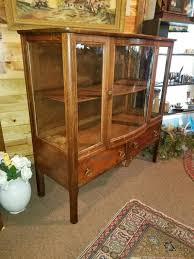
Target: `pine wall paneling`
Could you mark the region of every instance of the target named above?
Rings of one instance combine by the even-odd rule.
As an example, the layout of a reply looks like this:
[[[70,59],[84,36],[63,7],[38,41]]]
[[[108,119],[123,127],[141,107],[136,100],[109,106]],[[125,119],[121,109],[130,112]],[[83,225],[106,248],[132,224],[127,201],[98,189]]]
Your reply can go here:
[[[0,24],[0,29],[1,36],[0,43],[0,108],[0,117],[2,128],[3,135],[5,143],[6,151],[12,155],[18,153],[25,155],[31,155],[32,153],[31,135],[30,131],[29,118],[25,86],[22,57],[20,39],[19,35],[15,32],[7,30],[7,25]]]
[[[4,0],[0,0],[0,21],[1,23],[5,23],[6,19],[5,9],[4,6]]]
[[[129,6],[129,10],[130,11],[126,10],[125,24],[124,31],[127,32],[136,33],[140,33],[141,31],[141,26],[143,21],[145,6],[146,0],[126,0],[129,1],[129,4],[126,5]]]

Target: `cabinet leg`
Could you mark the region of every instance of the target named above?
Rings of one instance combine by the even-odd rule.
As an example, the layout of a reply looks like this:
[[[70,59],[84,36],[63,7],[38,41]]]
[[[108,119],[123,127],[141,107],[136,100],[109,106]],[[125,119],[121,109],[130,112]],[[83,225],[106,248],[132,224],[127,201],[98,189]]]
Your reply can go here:
[[[38,196],[42,197],[45,196],[45,187],[44,174],[41,173],[36,171],[36,175],[37,189]]]
[[[0,232],[3,228],[3,222],[1,212],[0,215]]]
[[[72,224],[76,224],[78,221],[78,188],[70,190],[69,191],[70,207],[70,221]]]
[[[159,149],[160,140],[157,140],[154,145],[153,152],[153,162],[156,163],[157,162]]]
[[[125,167],[129,167],[129,165],[131,161],[132,160],[127,159],[129,160],[126,160],[122,161],[122,166]]]
[[[123,168],[124,167],[128,167],[130,164],[133,158],[132,157],[130,154],[130,147],[127,143],[125,146],[125,160],[122,161]]]

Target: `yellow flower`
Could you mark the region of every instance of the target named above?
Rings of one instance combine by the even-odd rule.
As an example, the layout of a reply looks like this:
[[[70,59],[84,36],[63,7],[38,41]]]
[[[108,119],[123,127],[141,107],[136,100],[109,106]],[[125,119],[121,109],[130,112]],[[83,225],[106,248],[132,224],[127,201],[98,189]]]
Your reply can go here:
[[[10,159],[8,154],[6,153],[3,154],[3,159]]]
[[[11,160],[4,160],[4,163],[7,167],[11,165]]]
[[[3,159],[6,166],[12,165],[10,164],[12,163],[8,154],[6,153],[3,154]]]

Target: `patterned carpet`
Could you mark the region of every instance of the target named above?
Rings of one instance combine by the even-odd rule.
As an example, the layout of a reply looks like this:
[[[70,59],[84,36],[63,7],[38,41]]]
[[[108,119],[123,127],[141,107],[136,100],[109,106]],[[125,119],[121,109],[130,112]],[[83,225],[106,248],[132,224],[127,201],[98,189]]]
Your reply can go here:
[[[194,181],[194,152],[191,150],[189,150],[185,152],[183,159],[184,168],[186,172],[193,181]]]
[[[78,259],[118,259],[141,258],[148,259],[155,258],[194,259],[194,230],[181,224],[159,212],[135,200],[133,200],[126,204],[124,208],[121,209],[99,236],[82,254]]]

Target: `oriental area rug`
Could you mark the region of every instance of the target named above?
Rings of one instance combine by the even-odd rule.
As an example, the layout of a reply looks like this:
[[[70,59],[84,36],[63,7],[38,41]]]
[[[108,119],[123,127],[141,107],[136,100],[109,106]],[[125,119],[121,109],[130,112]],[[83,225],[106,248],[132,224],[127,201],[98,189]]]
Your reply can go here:
[[[112,220],[96,239],[79,257],[79,259],[130,259],[157,259],[161,258],[166,259],[194,259],[194,229],[187,227],[182,224],[147,206],[136,200],[132,200],[123,207],[115,216]]]
[[[184,168],[186,172],[193,181],[194,181],[194,152],[191,150],[187,150],[189,151],[186,151],[183,157],[183,160]]]

